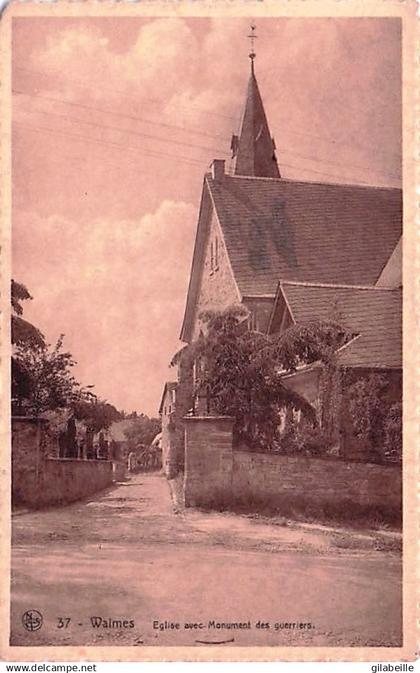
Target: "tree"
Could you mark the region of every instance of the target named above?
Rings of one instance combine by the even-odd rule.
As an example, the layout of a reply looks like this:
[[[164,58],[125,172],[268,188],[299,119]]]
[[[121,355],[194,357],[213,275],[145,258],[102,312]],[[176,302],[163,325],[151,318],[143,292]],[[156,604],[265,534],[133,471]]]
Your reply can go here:
[[[82,388],[72,375],[71,370],[76,363],[69,352],[63,352],[63,335],[61,335],[54,347],[46,344],[44,337],[36,327],[22,318],[23,309],[22,302],[33,299],[28,290],[23,284],[12,280],[11,287],[12,321],[12,342],[15,346],[15,352],[12,358],[12,398],[17,400],[19,413],[36,414],[65,409],[65,423],[73,416],[75,420],[84,422],[88,430],[95,432],[106,429],[115,421],[121,420],[122,416],[114,406],[103,400],[99,400],[89,389],[93,386]],[[56,417],[53,413],[49,415],[51,427],[57,426],[62,433],[63,418],[60,412]]]
[[[294,324],[280,335],[265,337],[267,343],[261,350],[258,355],[259,360],[267,359],[271,365],[272,361],[286,373],[295,372],[298,366],[318,361],[324,365],[329,366],[335,358],[335,352],[353,336],[344,328],[342,324],[332,319],[321,320],[315,319],[306,323]]]
[[[44,343],[40,344],[34,341],[24,342],[19,342],[16,346],[14,358],[16,365],[26,378],[27,385],[24,391],[19,391],[20,396],[19,400],[21,408],[28,414],[38,415],[44,411],[59,408],[70,407],[77,402],[88,399],[92,396],[91,392],[81,387],[72,374],[71,370],[76,363],[70,353],[62,350],[64,335],[61,335],[54,347]]]
[[[11,303],[12,307],[11,328],[12,344],[19,344],[33,342],[40,346],[45,344],[44,337],[38,328],[22,318],[23,308],[20,302],[33,299],[26,287],[22,284],[17,282],[12,279],[11,284]]]
[[[122,420],[122,415],[113,405],[103,400],[98,399],[92,395],[91,399],[83,399],[77,400],[73,403],[73,407],[75,418],[84,422],[88,430],[93,431],[95,434],[101,430],[106,430],[115,422]]]
[[[207,398],[209,410],[213,413],[232,416],[235,420],[234,427],[235,440],[270,450],[278,435],[279,411],[285,407],[300,410],[312,424],[316,424],[315,410],[304,398],[285,387],[281,379],[281,373],[295,371],[298,365],[319,360],[327,364],[336,350],[346,339],[345,329],[332,321],[317,321],[300,326],[294,326],[278,337],[271,337],[245,329],[248,311],[242,306],[220,311],[208,311],[201,314],[203,330],[197,341],[180,351],[173,360],[172,364],[188,361],[195,364],[196,377],[195,396]]]
[[[144,414],[140,414],[135,417],[133,417],[129,426],[125,431],[125,435],[129,444],[130,448],[135,448],[139,445],[150,445],[155,436],[161,431],[161,423],[159,418],[150,418]]]
[[[11,305],[12,309],[11,322],[11,339],[13,345],[26,346],[30,347],[31,344],[41,347],[45,344],[44,336],[35,326],[22,318],[23,310],[22,301],[32,300],[32,297],[26,287],[22,284],[17,282],[12,279],[11,284]],[[30,396],[32,383],[29,373],[23,365],[21,361],[12,356],[11,369],[11,388],[12,401],[17,403],[15,410],[21,414],[21,400]]]

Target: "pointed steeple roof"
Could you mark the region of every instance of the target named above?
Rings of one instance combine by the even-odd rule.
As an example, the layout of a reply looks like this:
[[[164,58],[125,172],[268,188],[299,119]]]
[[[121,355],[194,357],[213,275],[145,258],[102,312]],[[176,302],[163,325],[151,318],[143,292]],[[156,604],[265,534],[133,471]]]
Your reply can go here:
[[[270,133],[262,100],[255,75],[254,66],[255,53],[251,51],[251,70],[239,136],[233,135],[231,147],[234,160],[234,174],[244,176],[281,178],[275,153],[275,145]]]

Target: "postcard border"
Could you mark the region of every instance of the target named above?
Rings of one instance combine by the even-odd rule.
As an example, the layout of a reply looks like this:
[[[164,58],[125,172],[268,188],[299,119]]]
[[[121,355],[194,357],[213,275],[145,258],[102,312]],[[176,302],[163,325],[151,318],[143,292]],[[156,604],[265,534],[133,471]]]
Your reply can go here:
[[[416,402],[420,399],[416,376],[419,369],[419,360],[416,324],[420,317],[417,268],[420,263],[417,228],[419,213],[416,198],[417,157],[419,148],[416,120],[414,83],[419,74],[415,49],[416,27],[416,3],[393,0],[320,2],[316,0],[267,0],[203,2],[199,4],[191,0],[168,2],[149,0],[140,3],[88,2],[58,2],[52,5],[34,2],[13,2],[4,9],[0,27],[1,79],[2,95],[0,107],[1,130],[0,153],[3,168],[0,193],[1,241],[0,257],[2,309],[0,319],[1,388],[0,431],[3,449],[0,459],[0,492],[5,505],[0,512],[0,574],[0,621],[4,626],[0,636],[0,659],[8,661],[189,661],[412,661],[416,658],[417,626],[417,531],[420,523],[416,492],[418,485],[418,437],[419,417]],[[10,260],[11,242],[11,78],[10,74],[11,24],[13,17],[87,16],[167,16],[270,17],[337,17],[401,17],[403,29],[403,198],[404,220],[403,261],[404,293],[403,306],[404,324],[403,387],[404,411],[403,510],[404,514],[403,545],[403,626],[404,642],[401,648],[377,647],[225,647],[92,647],[82,646],[44,647],[9,646],[10,606],[9,574],[10,570],[10,479],[10,402],[8,392],[10,388],[10,319],[9,315],[11,264]]]

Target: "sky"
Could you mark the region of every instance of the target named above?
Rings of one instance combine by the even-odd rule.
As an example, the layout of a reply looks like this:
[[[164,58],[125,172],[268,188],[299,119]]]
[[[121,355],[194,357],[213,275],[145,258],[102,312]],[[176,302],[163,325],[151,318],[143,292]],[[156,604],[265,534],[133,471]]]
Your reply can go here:
[[[13,131],[12,260],[13,278],[27,286],[34,299],[24,305],[24,316],[39,327],[51,344],[64,332],[66,347],[78,362],[74,372],[82,384],[94,384],[96,393],[121,409],[156,415],[165,381],[176,379],[176,372],[167,365],[178,349],[203,179],[213,158],[229,158],[230,137],[238,131],[249,72],[248,19],[172,18],[22,18],[13,19]],[[275,138],[280,169],[284,178],[329,182],[401,186],[401,48],[399,20],[386,18],[258,19],[255,68],[271,131]]]

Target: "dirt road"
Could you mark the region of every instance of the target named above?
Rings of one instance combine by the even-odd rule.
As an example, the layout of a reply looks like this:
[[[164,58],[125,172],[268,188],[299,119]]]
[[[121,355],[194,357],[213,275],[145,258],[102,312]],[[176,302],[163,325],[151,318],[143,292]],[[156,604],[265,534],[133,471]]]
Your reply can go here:
[[[268,523],[236,515],[188,511],[175,514],[167,482],[160,475],[137,475],[130,481],[120,484],[88,501],[61,508],[15,514],[13,524],[12,598],[12,645],[198,645],[202,643],[230,642],[237,645],[401,646],[401,570],[399,553],[384,550],[387,545],[366,533],[342,533],[309,527]],[[28,631],[22,624],[23,613],[35,609],[43,615],[43,625],[38,630]]]

